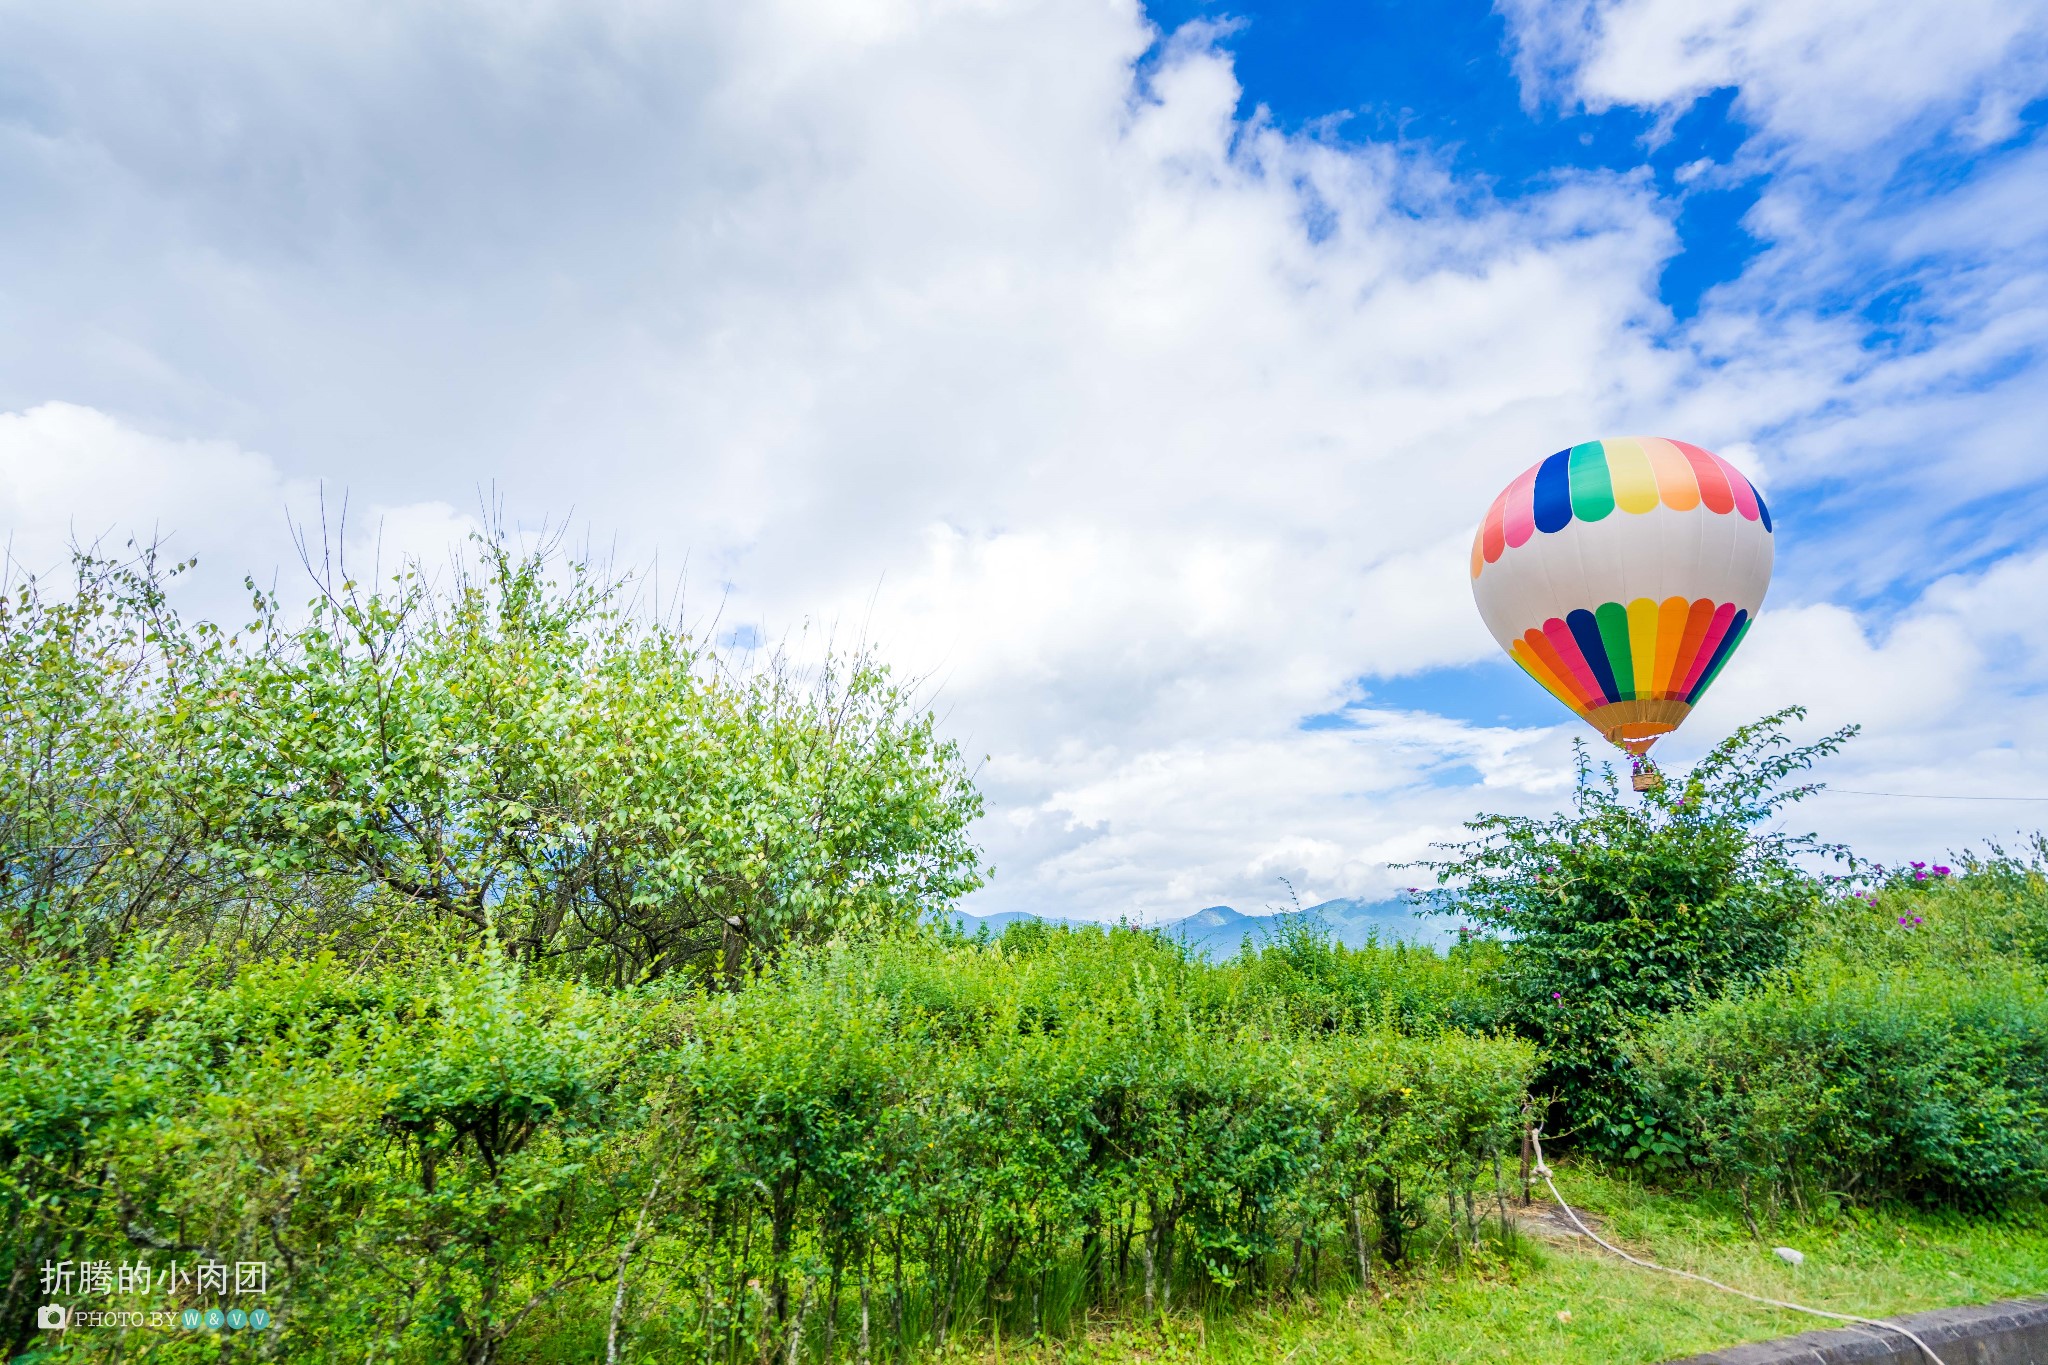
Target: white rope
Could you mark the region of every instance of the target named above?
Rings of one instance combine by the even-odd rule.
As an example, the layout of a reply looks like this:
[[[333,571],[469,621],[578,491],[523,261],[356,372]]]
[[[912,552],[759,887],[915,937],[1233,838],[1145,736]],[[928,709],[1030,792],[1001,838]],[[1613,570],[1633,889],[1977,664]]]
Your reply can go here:
[[[1818,1309],[1748,1293],[1689,1271],[1674,1269],[1635,1257],[1601,1238],[1588,1227],[1560,1194],[1551,1178],[1551,1170],[1543,1160],[1540,1139],[1532,1128],[1530,1134],[1536,1157],[1532,1170],[1542,1177],[1553,1198],[1582,1233],[1602,1247],[1634,1265],[1693,1280],[1758,1303],[1824,1318],[1870,1326],[1898,1333],[1909,1339],[1936,1365],[1946,1365],[1926,1342],[1907,1328],[1893,1323]]]

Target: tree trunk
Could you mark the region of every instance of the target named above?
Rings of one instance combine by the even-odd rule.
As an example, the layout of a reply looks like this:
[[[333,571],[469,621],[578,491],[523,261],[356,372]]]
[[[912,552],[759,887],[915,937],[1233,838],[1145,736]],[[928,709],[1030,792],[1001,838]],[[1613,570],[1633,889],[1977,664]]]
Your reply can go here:
[[[1154,1313],[1156,1305],[1155,1292],[1155,1258],[1154,1253],[1155,1229],[1148,1228],[1140,1245],[1140,1253],[1143,1265],[1144,1277],[1144,1296],[1145,1310],[1148,1318]]]
[[[1491,1149],[1491,1155],[1496,1187],[1496,1204],[1501,1235],[1504,1243],[1508,1235],[1508,1218],[1505,1200],[1503,1171],[1498,1144]]]
[[[813,1304],[816,1277],[807,1275],[802,1297],[791,1325],[786,1359],[787,1365],[796,1365],[799,1358],[804,1322]]]
[[[904,1296],[902,1254],[902,1232],[899,1224],[894,1242],[894,1278],[892,1312],[893,1318],[893,1330],[896,1350],[900,1358],[904,1349],[904,1326],[903,1322]]]
[[[619,1365],[619,1335],[627,1294],[627,1272],[631,1259],[638,1249],[645,1232],[648,1214],[662,1184],[662,1177],[656,1175],[640,1209],[633,1231],[618,1257],[617,1285],[612,1306],[607,1334],[606,1355],[607,1365]]]
[[[1360,1273],[1360,1288],[1371,1292],[1374,1287],[1370,1255],[1364,1235],[1363,1224],[1357,1196],[1352,1194],[1348,1200]]]
[[[860,1279],[860,1329],[858,1347],[858,1357],[859,1365],[869,1365],[870,1357],[870,1281],[867,1267],[864,1263]]]

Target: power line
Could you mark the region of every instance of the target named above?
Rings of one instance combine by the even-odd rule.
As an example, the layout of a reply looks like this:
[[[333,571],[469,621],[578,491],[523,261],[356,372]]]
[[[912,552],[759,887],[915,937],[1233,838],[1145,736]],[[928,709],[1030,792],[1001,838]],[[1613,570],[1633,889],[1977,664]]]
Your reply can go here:
[[[1950,794],[1899,793],[1837,788],[1831,787],[1821,787],[1816,794],[1844,794],[1905,799],[1962,800],[1979,801],[2048,802],[2048,796],[1995,796]]]

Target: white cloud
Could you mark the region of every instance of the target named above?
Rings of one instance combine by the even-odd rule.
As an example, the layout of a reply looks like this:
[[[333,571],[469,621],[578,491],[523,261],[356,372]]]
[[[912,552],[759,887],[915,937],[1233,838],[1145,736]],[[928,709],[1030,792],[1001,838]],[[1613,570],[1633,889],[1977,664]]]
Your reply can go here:
[[[1532,809],[1556,799],[1569,731],[1483,730],[1413,713],[1363,712],[1361,729],[1301,730],[1300,719],[1354,700],[1356,679],[1486,658],[1463,567],[1471,525],[1500,483],[1561,442],[1608,430],[1667,430],[1754,449],[1774,495],[1847,471],[1902,477],[1896,444],[1943,422],[1944,385],[2036,336],[2025,282],[1956,284],[1964,321],[1916,354],[1874,361],[1855,330],[1762,273],[1675,334],[1654,290],[1675,235],[1647,177],[1562,174],[1547,191],[1500,203],[1417,150],[1332,145],[1251,120],[1212,30],[1188,29],[1136,68],[1157,37],[1134,6],[1085,0],[699,5],[217,6],[177,16],[109,0],[1,20],[0,216],[0,517],[23,546],[57,546],[70,526],[161,525],[235,579],[291,557],[283,516],[351,495],[351,555],[424,551],[465,532],[480,489],[496,488],[515,510],[575,516],[630,562],[689,560],[691,596],[774,641],[808,618],[930,677],[951,731],[989,759],[987,841],[1001,873],[984,906],[1156,915],[1221,900],[1262,904],[1288,874],[1311,896],[1370,892],[1477,805]],[[1758,698],[1841,662],[1888,674],[1849,698],[1907,736],[1969,681],[1954,650],[1936,667],[1826,602],[1841,574],[1800,563],[1782,647],[1758,626]],[[1722,14],[1702,55],[1666,54],[1632,87],[1581,43],[1593,97],[1675,107],[1724,67],[1793,126],[1782,25]],[[1984,130],[2005,88],[1966,44],[1944,59]],[[1987,440],[1948,482],[1954,497],[1997,485],[2000,444]],[[1955,242],[1934,211],[1867,233],[1903,252],[1914,231]],[[1969,418],[2018,425],[2039,402],[1999,399]],[[84,474],[34,483],[60,447]],[[1654,25],[1625,40],[1656,56]]]
[[[1241,909],[1286,902],[1285,876],[1306,905],[1341,895],[1381,895],[1427,877],[1391,866],[1428,855],[1431,842],[1459,837],[1472,811],[1471,772],[1509,806],[1528,810],[1556,799],[1566,779],[1568,731],[1481,730],[1423,714],[1355,711],[1356,728],[1282,730],[1225,739],[1188,738],[1169,745],[1070,750],[1025,774],[998,760],[987,775],[991,791],[1019,801],[1018,819],[1033,856],[999,903],[1026,907],[1069,904],[1151,920],[1183,914],[1228,892]]]
[[[1893,859],[1951,850],[2042,823],[2043,804],[1982,800],[1988,796],[2048,797],[2040,758],[2048,749],[2048,719],[2036,701],[2048,671],[2048,616],[2029,607],[2048,593],[2048,552],[2008,557],[1984,570],[1942,578],[1890,623],[1865,620],[1838,606],[1817,604],[1765,611],[1744,646],[1740,669],[1729,668],[1688,724],[1682,756],[1747,719],[1795,699],[1812,712],[1800,732],[1811,737],[1854,723],[1864,732],[1818,776],[1850,792],[1904,793],[1904,799],[1831,794],[1815,801],[1806,816],[1832,837],[1847,839],[1864,851]]]
[[[1747,0],[1511,0],[1503,6],[1515,30],[1524,84],[1536,92],[1557,81],[1591,108],[1631,105],[1677,113],[1710,91],[1734,86],[1746,117],[1801,158],[1820,159],[1868,147],[1923,119],[1947,120],[1978,141],[1999,141],[2016,130],[2014,110],[2048,84],[2048,12],[2032,0],[1816,0],[1773,4]]]
[[[68,403],[48,402],[22,412],[0,413],[0,526],[12,575],[34,575],[62,582],[74,546],[125,557],[130,545],[160,544],[170,560],[198,557],[206,572],[178,581],[174,590],[186,610],[233,617],[242,610],[241,574],[254,574],[263,586],[282,585],[287,604],[306,580],[298,558],[301,541],[316,555],[323,544],[322,517],[332,526],[332,543],[344,563],[354,569],[390,571],[409,559],[439,564],[478,524],[444,503],[374,506],[346,517],[342,498],[326,504],[318,484],[284,478],[270,459],[224,441],[168,438],[140,431],[102,412]]]
[[[118,551],[131,535],[147,542],[160,532],[176,532],[173,553],[198,545],[227,547],[251,531],[283,528],[289,487],[269,462],[223,441],[162,438],[127,427],[104,413],[67,403],[48,402],[21,413],[0,413],[0,525],[9,528],[11,556],[26,573],[47,573],[64,568],[71,544],[103,543]]]

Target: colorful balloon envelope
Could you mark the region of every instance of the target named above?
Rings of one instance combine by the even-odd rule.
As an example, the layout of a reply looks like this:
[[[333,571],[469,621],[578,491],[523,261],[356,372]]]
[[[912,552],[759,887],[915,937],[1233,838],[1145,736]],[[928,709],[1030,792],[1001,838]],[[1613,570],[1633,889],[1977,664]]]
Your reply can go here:
[[[1497,641],[1534,679],[1616,745],[1638,757],[1682,723],[1723,669],[1761,607],[1772,571],[1774,538],[1770,513],[1752,483],[1725,459],[1685,441],[1640,437],[1590,441],[1553,454],[1524,472],[1496,497],[1474,541],[1470,569],[1479,612]]]

